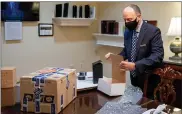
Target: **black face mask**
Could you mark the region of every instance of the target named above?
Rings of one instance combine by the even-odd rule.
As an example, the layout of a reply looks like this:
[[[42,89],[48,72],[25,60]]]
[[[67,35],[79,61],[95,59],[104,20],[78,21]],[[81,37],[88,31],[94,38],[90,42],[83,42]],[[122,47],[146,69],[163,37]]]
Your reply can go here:
[[[137,25],[138,25],[137,18],[133,21],[127,22],[125,22],[125,26],[130,30],[132,30],[136,29]]]

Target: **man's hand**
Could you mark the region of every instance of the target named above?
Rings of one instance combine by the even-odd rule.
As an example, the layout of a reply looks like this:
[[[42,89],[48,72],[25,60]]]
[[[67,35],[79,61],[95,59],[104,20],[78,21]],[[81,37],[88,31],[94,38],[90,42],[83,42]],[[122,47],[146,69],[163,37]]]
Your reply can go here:
[[[106,54],[105,57],[106,59],[111,61],[111,54],[112,54],[114,53],[110,53],[110,52]]]
[[[123,61],[120,63],[120,68],[122,69],[129,70],[130,71],[135,70],[135,63],[131,62]]]

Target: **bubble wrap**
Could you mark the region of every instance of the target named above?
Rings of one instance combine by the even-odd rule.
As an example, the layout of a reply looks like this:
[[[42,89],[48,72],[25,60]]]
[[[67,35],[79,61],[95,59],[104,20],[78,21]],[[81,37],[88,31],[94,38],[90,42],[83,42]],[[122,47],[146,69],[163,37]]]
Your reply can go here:
[[[110,101],[112,102],[108,102],[95,114],[141,114],[147,110],[148,109],[143,108],[140,106],[136,104],[142,97],[143,95],[143,93],[140,88],[132,86],[131,84],[130,86],[128,86],[125,90],[124,94],[121,98],[121,99],[116,102]]]

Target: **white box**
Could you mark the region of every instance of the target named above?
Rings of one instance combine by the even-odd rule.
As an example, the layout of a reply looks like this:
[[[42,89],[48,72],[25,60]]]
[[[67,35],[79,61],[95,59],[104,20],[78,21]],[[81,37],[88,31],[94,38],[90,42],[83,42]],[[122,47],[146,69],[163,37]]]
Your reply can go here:
[[[120,64],[122,60],[123,62],[123,57],[119,55],[115,55],[113,54],[109,57],[111,57],[112,67],[112,78],[108,78],[104,77],[99,79],[98,86],[98,88],[97,89],[102,92],[110,96],[116,96],[123,95],[125,90],[126,84],[126,74],[125,70],[121,70],[120,68]]]
[[[102,78],[100,78],[98,84],[98,88],[97,89],[102,92],[110,96],[117,96],[125,94],[124,93],[125,88],[126,84],[127,83],[118,83],[120,82],[113,83],[113,82],[112,78],[108,78],[104,77]]]

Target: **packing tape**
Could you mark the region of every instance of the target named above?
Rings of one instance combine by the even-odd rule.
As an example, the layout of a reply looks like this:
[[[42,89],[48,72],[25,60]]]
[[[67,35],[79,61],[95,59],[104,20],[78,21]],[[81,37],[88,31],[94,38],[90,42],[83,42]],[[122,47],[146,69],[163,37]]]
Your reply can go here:
[[[54,68],[56,71],[57,72],[64,70],[64,68]]]
[[[26,112],[28,111],[28,99],[29,98],[25,97],[23,99],[23,111]]]
[[[41,112],[40,109],[40,105],[41,99],[40,98],[40,94],[44,92],[43,91],[40,87],[43,87],[43,84],[45,84],[45,79],[50,76],[54,74],[55,73],[43,73],[45,74],[41,74],[37,76],[33,77],[32,81],[35,81],[35,86],[34,84],[35,90],[34,88],[35,102],[35,113],[40,113]],[[51,110],[54,110],[54,111],[51,111],[51,114],[54,114],[55,112],[55,105],[54,103],[53,107],[51,103]]]
[[[48,73],[46,74],[45,74],[41,77],[40,82],[43,87],[45,83],[45,79],[50,76],[54,74],[52,73]]]
[[[40,74],[36,76],[33,77],[32,80],[35,84],[33,85],[36,87],[43,87],[45,83],[45,79],[49,76],[53,75],[53,73],[43,73],[45,74]]]
[[[56,72],[51,72],[51,73],[43,73],[33,77],[32,79],[33,82],[35,82],[35,85],[37,87],[40,86],[45,83],[45,79],[50,76],[53,75],[54,73],[59,73],[59,71],[64,70],[64,69],[61,68],[58,68],[56,69]],[[40,84],[41,84],[41,85]]]
[[[40,94],[35,94],[35,101],[40,101]]]
[[[66,75],[66,82],[67,80],[66,86],[67,91],[68,90],[70,82],[68,78],[68,75]]]
[[[35,88],[34,90],[34,94],[39,95],[44,92],[43,91],[41,88]]]
[[[40,87],[40,77],[38,77],[34,80],[36,80],[35,83],[34,87],[35,86],[36,87]]]
[[[41,112],[40,109],[40,102],[41,98],[40,100],[40,94],[44,92],[43,91],[41,87],[40,89],[40,81],[41,77],[37,77],[36,79],[35,86],[33,87],[35,87],[34,91],[35,101],[35,113],[40,113]]]
[[[35,113],[40,113],[40,100],[41,102],[40,96],[42,92],[43,94],[43,90],[39,87],[43,87],[44,85],[42,84],[45,84],[45,79],[50,76],[54,74],[55,73],[62,74],[66,75],[66,81],[67,79],[66,88],[67,90],[69,87],[69,83],[70,83],[68,78],[68,74],[64,73],[60,73],[59,71],[65,70],[62,68],[53,68],[56,69],[56,72],[47,73],[43,73],[33,77],[32,80],[34,83],[35,81],[34,87],[35,87],[34,91],[35,99]],[[27,111],[28,104],[28,100],[27,98],[24,102],[23,107],[24,105],[23,110]],[[51,104],[51,114],[55,114],[55,104]],[[61,109],[63,109],[63,94],[61,97],[61,101],[62,105],[61,104]]]
[[[63,108],[63,95],[61,95],[61,111]]]
[[[40,94],[43,92],[42,89],[38,88],[35,88],[34,92],[35,98],[35,113],[40,113]]]
[[[55,104],[51,104],[51,114],[55,114],[56,110],[55,112]]]
[[[36,101],[35,99],[35,113],[40,113],[41,112],[40,109],[40,101]]]
[[[43,87],[45,83],[45,79],[50,76],[56,73],[58,74],[62,74],[67,76],[68,78],[67,74],[68,75],[67,73],[60,73],[59,71],[65,70],[62,68],[51,68],[56,70],[56,72],[44,73],[38,75],[33,77],[32,80],[34,83],[35,81],[35,87]],[[68,83],[67,82],[68,86],[69,86],[69,80],[67,81]]]

